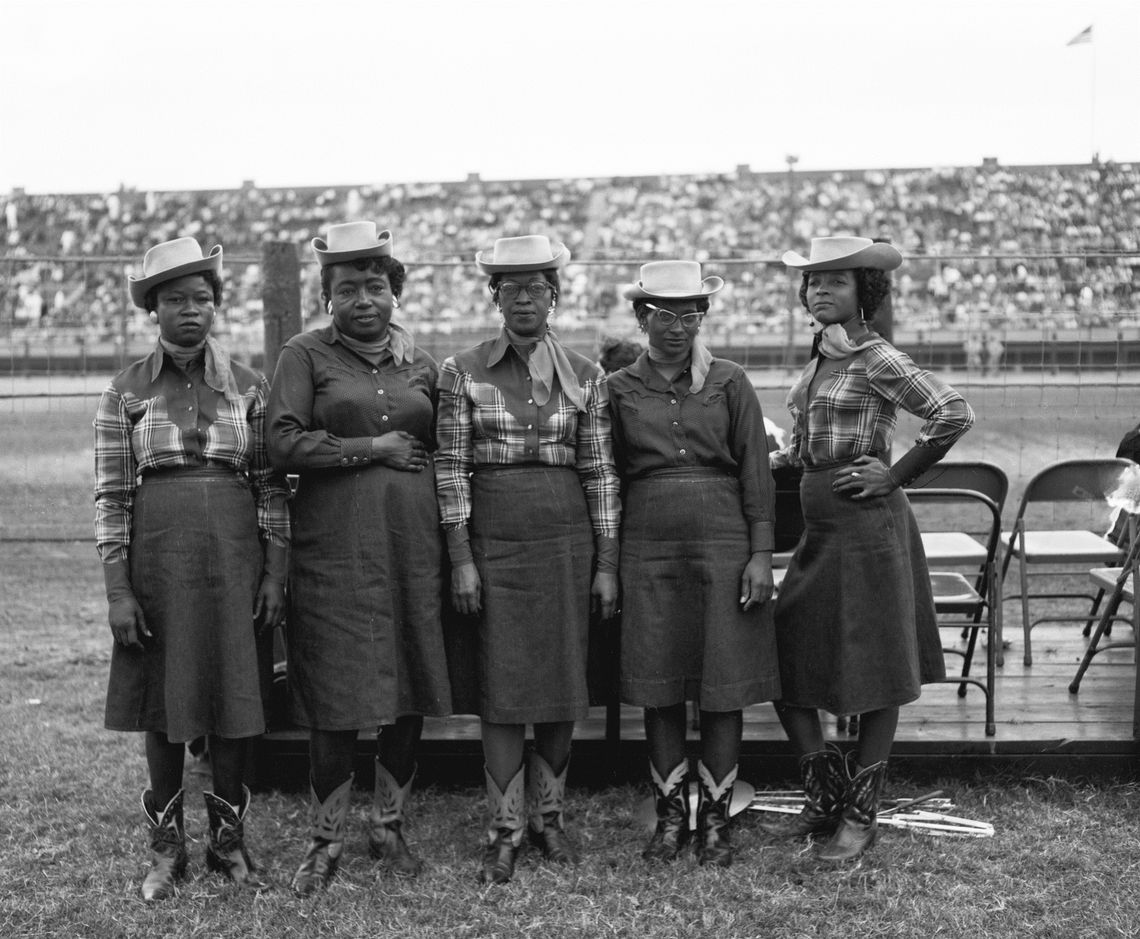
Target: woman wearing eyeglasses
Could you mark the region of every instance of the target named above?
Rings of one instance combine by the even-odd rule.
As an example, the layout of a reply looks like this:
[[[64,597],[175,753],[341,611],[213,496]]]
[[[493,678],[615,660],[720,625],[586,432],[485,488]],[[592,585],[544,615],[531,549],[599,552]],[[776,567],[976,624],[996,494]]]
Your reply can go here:
[[[673,861],[689,840],[689,768],[685,755],[686,699],[700,702],[701,756],[698,766],[697,854],[700,864],[730,866],[733,856],[729,833],[730,803],[741,741],[743,708],[780,695],[772,613],[773,490],[762,412],[751,384],[741,366],[712,356],[700,340],[701,323],[723,281],[715,276],[702,278],[698,262],[662,261],[642,265],[640,281],[623,290],[650,345],[637,361],[608,377],[616,465],[624,484],[622,541],[622,699],[642,707],[656,799],[657,827],[642,856],[648,860]]]
[[[587,636],[591,599],[605,618],[613,615],[617,591],[618,482],[614,472],[602,374],[596,364],[561,345],[547,324],[560,296],[559,270],[569,259],[568,249],[539,235],[498,239],[492,250],[477,253],[476,264],[490,276],[489,289],[504,324],[497,336],[446,360],[440,369],[437,470],[437,492],[452,565],[452,602],[459,613],[478,617],[478,672],[482,737],[490,815],[482,869],[484,883],[509,882],[525,825],[549,862],[574,863],[578,856],[563,830],[564,793],[574,722],[587,714]],[[535,725],[529,784],[524,786],[524,743],[527,723]]]

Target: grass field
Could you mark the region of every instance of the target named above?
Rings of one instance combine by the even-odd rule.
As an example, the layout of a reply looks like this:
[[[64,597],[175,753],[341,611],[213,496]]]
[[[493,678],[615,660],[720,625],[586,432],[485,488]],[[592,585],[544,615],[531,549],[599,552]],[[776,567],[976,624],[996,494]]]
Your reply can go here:
[[[569,822],[585,861],[574,871],[552,870],[528,856],[512,886],[483,889],[475,880],[483,805],[477,779],[454,786],[429,785],[414,796],[409,835],[430,867],[425,877],[407,884],[382,876],[367,859],[364,823],[367,795],[356,792],[343,871],[327,894],[302,902],[287,890],[305,838],[305,798],[276,790],[256,795],[248,826],[251,850],[264,867],[273,889],[259,897],[241,895],[205,871],[201,779],[188,774],[188,832],[193,840],[190,874],[175,900],[151,908],[138,898],[146,839],[137,797],[146,779],[139,737],[101,729],[109,646],[98,564],[91,538],[91,397],[0,400],[0,847],[0,937],[181,937],[380,936],[423,937],[873,937],[1135,937],[1140,929],[1140,788],[1130,782],[1087,785],[1044,779],[941,779],[963,815],[993,823],[997,833],[991,840],[948,840],[886,831],[874,852],[857,866],[836,870],[820,867],[805,846],[775,843],[746,816],[737,828],[738,862],[728,871],[699,870],[690,859],[666,868],[649,868],[637,856],[645,836],[633,819],[640,792],[630,787],[570,792]],[[1016,493],[1031,472],[1057,458],[1112,454],[1120,435],[1137,420],[1135,388],[1008,385],[964,387],[980,419],[953,455],[996,461],[1010,473]],[[782,420],[781,391],[763,389],[765,411]],[[917,795],[918,784],[896,775],[889,784],[893,796]]]

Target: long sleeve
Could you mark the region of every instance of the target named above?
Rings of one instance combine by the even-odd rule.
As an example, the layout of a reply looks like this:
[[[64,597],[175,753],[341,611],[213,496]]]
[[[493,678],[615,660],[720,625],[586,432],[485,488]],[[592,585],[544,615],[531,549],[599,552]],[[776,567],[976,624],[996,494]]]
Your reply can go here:
[[[134,497],[137,486],[137,464],[131,441],[132,426],[122,394],[112,385],[105,390],[100,399],[93,425],[95,432],[95,529],[97,549],[104,563],[127,562]]]
[[[738,465],[743,515],[748,522],[751,548],[752,552],[774,550],[774,483],[768,459],[768,447],[762,412],[754,390],[742,369],[734,380],[725,384],[730,420],[730,450]]]
[[[248,413],[248,419],[251,430],[251,444],[249,468],[249,476],[256,503],[259,529],[263,543],[285,548],[289,543],[291,534],[288,505],[288,485],[283,473],[272,466],[269,459],[266,437],[266,417],[269,388],[268,382],[263,378],[259,382],[256,398]]]
[[[445,360],[440,369],[438,386],[439,396],[436,431],[439,447],[435,456],[437,488],[442,526],[446,529],[455,529],[465,526],[470,518],[471,506],[470,474],[474,468],[472,410],[470,398],[467,392],[468,374],[459,368],[452,356]]]
[[[575,467],[586,495],[587,505],[595,535],[613,538],[617,537],[620,524],[620,484],[615,470],[611,431],[611,425],[605,379],[600,376],[586,384],[586,410],[578,415],[578,423]]]
[[[315,376],[311,358],[302,350],[287,345],[281,352],[270,391],[267,415],[267,449],[271,463],[278,469],[289,472],[365,464],[371,460],[371,436],[341,437],[314,425]]]

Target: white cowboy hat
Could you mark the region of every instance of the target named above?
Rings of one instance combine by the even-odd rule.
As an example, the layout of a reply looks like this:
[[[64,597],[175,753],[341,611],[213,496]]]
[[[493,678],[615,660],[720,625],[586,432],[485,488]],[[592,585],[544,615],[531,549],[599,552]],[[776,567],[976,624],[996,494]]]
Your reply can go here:
[[[205,256],[198,242],[193,237],[184,237],[155,245],[146,251],[142,265],[143,272],[141,277],[127,276],[130,297],[135,306],[145,310],[145,299],[148,292],[158,284],[184,276],[205,271],[212,270],[220,279],[222,271],[222,245],[217,245]]]
[[[563,267],[570,260],[570,253],[564,244],[557,242],[552,243],[546,236],[530,235],[526,236],[498,238],[491,250],[476,252],[475,262],[483,272],[492,274],[497,273],[524,272]]]
[[[311,244],[320,266],[347,262],[360,258],[390,256],[392,252],[392,233],[388,230],[377,232],[376,223],[369,221],[360,221],[331,225],[327,231],[327,240],[319,237],[313,238]]]
[[[626,300],[634,300],[643,298],[669,300],[697,299],[710,296],[720,290],[724,285],[723,279],[715,274],[702,279],[700,263],[691,261],[672,260],[649,262],[641,266],[639,282],[624,287],[622,293]]]
[[[902,264],[902,256],[894,246],[884,243],[877,243],[868,238],[849,236],[830,236],[811,239],[810,257],[806,258],[792,251],[785,252],[781,259],[787,267],[802,271],[839,270],[861,268],[871,268],[887,271],[893,270]]]

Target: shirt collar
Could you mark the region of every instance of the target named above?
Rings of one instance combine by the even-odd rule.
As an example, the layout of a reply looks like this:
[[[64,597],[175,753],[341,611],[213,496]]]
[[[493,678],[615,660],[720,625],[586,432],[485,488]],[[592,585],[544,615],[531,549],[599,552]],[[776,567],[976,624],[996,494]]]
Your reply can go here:
[[[240,394],[231,370],[228,355],[220,344],[210,336],[206,339],[204,379],[207,385],[214,390],[227,396]],[[152,382],[156,381],[160,375],[167,358],[160,341],[156,341],[155,349],[150,353],[149,373]]]
[[[652,363],[647,351],[641,353],[635,361],[627,367],[627,371],[639,379],[645,386],[658,391],[669,391],[673,386],[656,368]],[[690,365],[686,367],[678,376],[678,379],[690,370]]]

